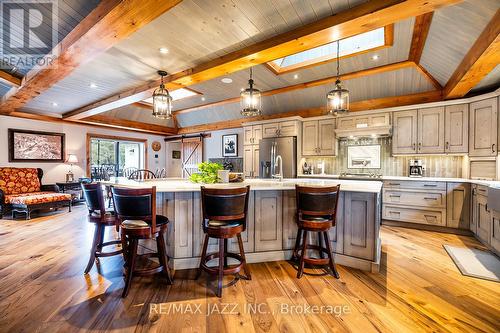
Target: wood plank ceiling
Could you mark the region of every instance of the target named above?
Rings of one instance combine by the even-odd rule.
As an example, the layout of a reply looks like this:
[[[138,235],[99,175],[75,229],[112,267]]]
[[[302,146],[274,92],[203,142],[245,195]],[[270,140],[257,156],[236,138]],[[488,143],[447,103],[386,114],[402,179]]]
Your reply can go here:
[[[352,8],[366,2],[362,0],[324,1],[302,0],[278,1],[256,0],[252,1],[234,0],[220,0],[211,3],[201,0],[185,0],[116,45],[81,66],[38,96],[30,100],[20,111],[29,113],[61,115],[116,94],[157,80],[156,69],[164,69],[171,73],[182,71],[221,57],[272,37]],[[362,77],[346,78],[345,85],[350,89],[353,102],[396,96],[420,94],[440,89],[446,85],[453,73],[499,8],[498,0],[468,0],[458,1],[417,18],[411,17],[394,23],[394,46],[341,59],[341,73],[351,73],[398,63],[404,64],[374,73],[368,72]],[[240,89],[247,86],[248,70],[239,70],[223,76],[232,79],[232,84],[223,84],[220,77],[189,86],[202,94],[174,102],[174,111],[200,107],[188,112],[178,112],[176,122],[153,119],[149,109],[132,104],[102,113],[99,119],[121,119],[121,124],[128,120],[158,126],[187,128],[204,124],[235,121],[240,118],[238,101],[211,104],[239,97]],[[324,84],[302,87],[292,91],[286,87],[334,77],[336,71],[334,62],[275,76],[265,65],[254,66],[254,79],[260,91],[271,91],[282,88],[283,92],[263,97],[264,113],[270,116],[323,107],[326,94],[333,84],[326,79]],[[472,92],[497,87],[500,81],[500,70],[498,66],[473,87]],[[0,81],[0,94],[4,96],[9,87]],[[169,51],[166,55],[159,52],[159,47],[166,47]],[[388,6],[399,1],[387,1]]]

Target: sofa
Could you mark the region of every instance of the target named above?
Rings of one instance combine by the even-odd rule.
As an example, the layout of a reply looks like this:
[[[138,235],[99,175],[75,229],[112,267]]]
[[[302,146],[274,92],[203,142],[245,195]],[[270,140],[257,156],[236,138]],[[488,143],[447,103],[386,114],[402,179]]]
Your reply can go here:
[[[28,221],[31,217],[31,212],[35,210],[46,209],[57,209],[64,206],[68,206],[71,213],[71,206],[72,198],[71,194],[60,193],[57,185],[42,185],[41,180],[43,176],[43,170],[39,168],[22,168],[0,167],[0,218],[2,218],[4,213],[11,210],[13,219],[16,212],[25,213]]]

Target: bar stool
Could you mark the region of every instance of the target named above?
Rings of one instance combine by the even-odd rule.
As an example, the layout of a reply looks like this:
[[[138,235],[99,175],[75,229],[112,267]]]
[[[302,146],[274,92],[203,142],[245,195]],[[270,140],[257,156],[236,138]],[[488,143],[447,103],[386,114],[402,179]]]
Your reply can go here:
[[[305,187],[296,185],[297,215],[297,221],[298,229],[296,241],[292,256],[292,260],[299,260],[299,265],[297,274],[297,278],[301,278],[303,274],[305,263],[313,265],[328,265],[332,272],[334,277],[338,279],[339,275],[334,262],[328,230],[336,225],[336,216],[338,201],[340,190],[340,185],[329,187]],[[308,232],[317,232],[320,240],[319,245],[307,244],[307,238]],[[307,250],[317,250],[320,254],[320,258],[307,257]],[[323,236],[326,248],[321,245],[321,237]],[[324,254],[327,254],[328,258],[324,258]]]
[[[121,244],[120,240],[104,242],[105,227],[110,226],[118,226],[119,223],[113,211],[106,211],[102,187],[100,183],[85,184],[81,184],[83,194],[89,213],[87,218],[88,222],[95,224],[95,228],[92,246],[90,252],[90,257],[84,273],[88,274],[97,258],[118,255],[122,253],[122,249],[111,252],[102,252],[102,248],[110,245]]]
[[[168,264],[168,259],[166,252],[165,235],[169,221],[168,218],[161,215],[156,215],[156,187],[141,189],[120,188],[112,186],[111,188],[114,208],[118,218],[121,222],[121,234],[123,251],[125,262],[125,286],[121,296],[125,298],[128,294],[133,276],[143,276],[155,274],[161,272],[167,280],[168,284],[172,284],[173,280],[171,274]],[[138,248],[138,243],[140,239],[155,239],[157,244],[157,251],[139,255],[137,252]],[[137,261],[141,259],[147,260],[152,257],[157,257],[160,263],[148,268],[137,268]]]
[[[196,279],[201,275],[202,270],[214,275],[218,275],[218,284],[216,294],[218,297],[222,297],[222,281],[224,275],[235,275],[240,276],[239,272],[243,267],[245,274],[245,278],[251,281],[251,275],[246,262],[241,233],[246,230],[246,224],[250,186],[240,188],[226,189],[222,189],[206,188],[202,186],[201,191],[203,218],[202,225],[205,235],[200,264],[197,272]],[[235,253],[230,253],[227,249],[228,239],[237,236],[239,247],[239,254]],[[209,238],[215,238],[219,240],[219,249],[218,253],[212,253],[207,255],[207,250]],[[218,267],[209,267],[206,263],[218,257]],[[240,263],[233,265],[228,265],[227,258],[237,259]]]

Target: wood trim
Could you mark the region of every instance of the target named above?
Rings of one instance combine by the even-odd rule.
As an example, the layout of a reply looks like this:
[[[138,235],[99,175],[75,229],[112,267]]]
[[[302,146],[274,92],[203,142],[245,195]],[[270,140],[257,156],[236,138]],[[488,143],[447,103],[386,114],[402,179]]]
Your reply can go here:
[[[300,116],[304,118],[320,116],[327,114],[325,105],[321,107],[305,109],[269,115],[265,115],[224,121],[208,124],[180,128],[178,134],[200,133],[204,132],[242,127],[245,123],[257,121],[268,120],[283,118],[294,116]],[[350,104],[350,112],[356,112],[374,109],[393,107],[431,102],[442,100],[442,96],[441,91],[431,91],[421,93],[399,96],[387,97],[354,102]]]
[[[457,98],[463,97],[473,88],[489,73],[499,64],[500,44],[500,8],[496,13],[485,28],[450,78],[444,88],[444,95],[446,99]]]
[[[432,12],[428,12],[415,18],[414,28],[413,32],[411,45],[409,53],[409,60],[419,64],[421,57],[426,41],[434,13]]]
[[[436,90],[441,90],[442,88],[441,84],[420,64],[415,63],[416,69],[433,85]]]
[[[309,68],[318,66],[332,62],[336,61],[336,55],[325,55],[325,56],[317,58],[302,62],[297,64],[284,67],[280,67],[276,65],[271,62],[266,62],[265,64],[274,74],[279,75],[285,74],[296,71]],[[392,46],[394,39],[394,23],[384,27],[384,45],[346,55],[340,57],[340,59],[344,59],[356,56],[363,54],[372,52]],[[322,45],[316,45],[311,48],[317,47]],[[328,43],[335,42],[334,39]]]
[[[0,82],[4,83],[6,84],[17,88],[17,87],[21,86],[22,82],[22,79],[15,76],[3,70],[0,70]]]
[[[315,45],[328,43],[333,35],[337,39],[345,38],[391,24],[404,19],[430,12],[443,7],[457,3],[463,0],[372,0],[350,9],[273,37],[186,70],[165,77],[166,86],[170,89],[176,86],[189,86],[238,71],[282,57],[309,49]],[[108,111],[115,108],[145,99],[160,83],[160,79],[155,81],[120,93],[87,106],[64,114],[64,118],[71,119],[80,119]]]
[[[54,49],[53,54],[59,55],[54,60],[43,67],[36,67],[27,74],[23,85],[3,97],[0,107],[0,113],[10,113],[24,106],[29,101],[42,93],[58,82],[65,78],[79,66],[90,61],[116,44],[152,21],[182,1],[180,0],[166,0],[162,1],[150,0],[109,0],[103,1],[70,32]]]
[[[370,75],[411,67],[416,65],[412,62],[408,61],[403,61],[397,63],[385,65],[349,73],[343,74],[340,76],[342,80],[348,80]],[[262,92],[262,96],[271,96],[277,94],[314,87],[327,84],[334,83],[338,77],[332,76],[326,78],[302,83],[266,91]],[[208,103],[201,105],[178,110],[173,112],[175,114],[183,114],[205,108],[239,102],[241,97],[237,97],[231,98],[220,101]]]
[[[164,135],[171,134],[177,134],[177,130],[175,128],[158,125],[127,120],[126,119],[114,118],[102,115],[97,115],[95,116],[76,121],[82,123],[99,124],[104,126],[122,129],[126,129],[133,128],[137,131],[143,131],[149,133]]]
[[[90,171],[90,145],[91,139],[95,138],[100,139],[118,140],[125,141],[129,141],[143,143],[144,145],[144,168],[148,170],[148,140],[141,138],[134,138],[121,136],[105,135],[93,133],[87,133],[86,136],[86,176],[90,176],[91,172]]]

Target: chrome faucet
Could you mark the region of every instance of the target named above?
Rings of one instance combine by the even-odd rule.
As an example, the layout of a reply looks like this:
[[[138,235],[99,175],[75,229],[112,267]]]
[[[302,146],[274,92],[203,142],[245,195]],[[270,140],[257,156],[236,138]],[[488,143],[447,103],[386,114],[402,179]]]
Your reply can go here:
[[[274,162],[274,168],[272,178],[276,178],[280,181],[283,181],[283,172],[282,159],[281,155],[277,155]],[[278,159],[279,161],[279,168],[280,172],[277,174],[274,172],[277,170],[275,170],[278,163]]]

